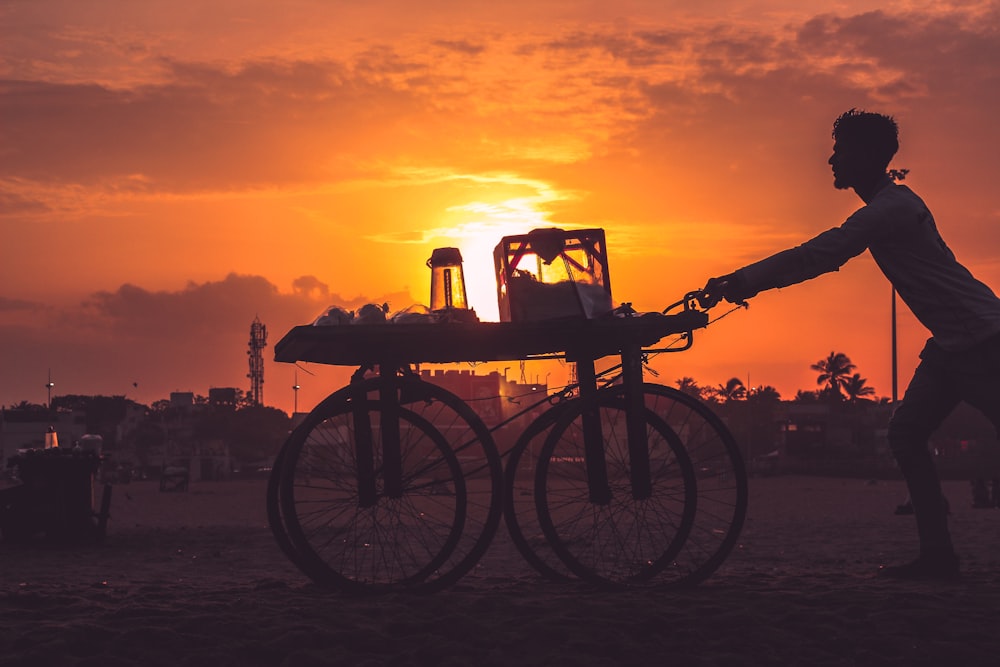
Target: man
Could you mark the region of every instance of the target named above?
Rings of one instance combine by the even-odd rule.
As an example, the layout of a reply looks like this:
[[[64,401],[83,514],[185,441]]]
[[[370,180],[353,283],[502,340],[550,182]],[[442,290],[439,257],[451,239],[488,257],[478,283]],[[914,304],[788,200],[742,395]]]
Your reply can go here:
[[[853,109],[839,116],[833,126],[834,148],[829,160],[837,189],[853,189],[865,204],[839,227],[828,230],[801,245],[742,268],[729,275],[709,280],[704,289],[703,304],[709,307],[724,299],[738,304],[761,291],[798,283],[835,270],[867,248],[903,301],[932,335],[921,353],[921,360],[888,426],[888,443],[908,486],[916,520],[920,547],[919,558],[904,565],[880,568],[880,575],[905,579],[946,579],[958,576],[958,562],[947,526],[947,511],[935,465],[928,449],[928,438],[961,400],[984,412],[1000,432],[1000,324],[1000,298],[959,263],[939,234],[932,216],[923,201],[910,188],[894,183],[886,168],[898,149],[898,128],[892,117]]]

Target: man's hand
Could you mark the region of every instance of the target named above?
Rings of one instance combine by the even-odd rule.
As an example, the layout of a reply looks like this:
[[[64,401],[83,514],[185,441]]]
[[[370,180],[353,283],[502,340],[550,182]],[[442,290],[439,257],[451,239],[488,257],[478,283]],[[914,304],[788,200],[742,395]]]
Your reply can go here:
[[[740,272],[736,272],[723,276],[709,279],[698,297],[698,301],[702,308],[708,309],[715,306],[724,299],[738,305],[746,305],[746,299],[754,295],[747,288]]]
[[[717,277],[709,279],[699,295],[697,299],[701,307],[705,309],[709,309],[715,306],[725,297],[725,293],[731,274],[729,276]]]

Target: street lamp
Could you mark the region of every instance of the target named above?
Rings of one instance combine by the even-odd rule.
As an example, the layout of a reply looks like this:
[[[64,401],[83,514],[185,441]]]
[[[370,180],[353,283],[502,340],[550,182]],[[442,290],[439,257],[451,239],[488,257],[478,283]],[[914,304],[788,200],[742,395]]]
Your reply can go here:
[[[297,395],[300,388],[301,388],[297,380],[297,370],[295,373],[295,382],[292,388],[294,393],[293,410],[293,416],[298,412],[297,407]]]
[[[892,403],[894,407],[897,402],[898,392],[897,340],[896,293],[895,287],[893,285],[891,297],[891,373]]]
[[[892,402],[895,406],[898,396],[898,377],[897,354],[897,329],[896,308],[897,294],[895,286],[892,284],[891,297],[891,346]],[[898,169],[890,169],[888,173],[893,182],[904,181],[910,170],[905,168]]]
[[[51,395],[54,384],[51,379],[51,369],[49,369],[48,374],[48,381],[46,385],[47,391],[47,402],[46,407],[49,408],[51,407]]]

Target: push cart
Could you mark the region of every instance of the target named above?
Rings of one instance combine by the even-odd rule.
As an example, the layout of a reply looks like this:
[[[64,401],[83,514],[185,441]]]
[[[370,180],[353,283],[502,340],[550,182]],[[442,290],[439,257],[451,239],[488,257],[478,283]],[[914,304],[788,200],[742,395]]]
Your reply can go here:
[[[0,491],[0,535],[5,541],[22,542],[42,534],[50,542],[102,542],[105,538],[112,491],[111,484],[103,484],[100,505],[94,508],[95,480],[103,459],[99,453],[92,451],[78,451],[65,447],[23,450],[8,460],[8,467],[16,469],[20,483]]]
[[[472,569],[486,551],[503,517],[517,550],[543,575],[608,585],[689,586],[704,580],[727,558],[739,536],[747,509],[747,482],[744,462],[728,429],[701,401],[676,389],[643,381],[643,362],[648,354],[687,349],[708,318],[693,292],[662,313],[620,313],[604,318],[505,322],[461,322],[293,327],[274,348],[277,362],[308,362],[358,367],[350,382],[317,405],[291,434],[277,455],[268,484],[267,507],[270,526],[281,549],[311,580],[344,592],[431,591],[452,585]],[[577,383],[546,399],[552,405],[525,428],[509,451],[498,452],[492,433],[466,401],[414,373],[414,364],[522,360],[557,357],[576,364]],[[598,373],[596,360],[621,361]],[[681,344],[654,347],[670,335]]]

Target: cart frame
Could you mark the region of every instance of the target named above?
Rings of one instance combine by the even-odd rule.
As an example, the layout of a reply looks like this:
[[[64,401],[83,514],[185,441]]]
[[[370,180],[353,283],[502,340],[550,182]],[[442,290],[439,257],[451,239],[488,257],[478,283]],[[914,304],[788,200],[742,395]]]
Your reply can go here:
[[[295,326],[275,347],[275,360],[357,366],[351,382],[322,401],[291,434],[275,460],[267,492],[268,520],[278,543],[292,561],[316,582],[348,593],[399,590],[432,591],[451,585],[473,568],[488,547],[503,515],[515,546],[533,567],[547,577],[581,579],[603,585],[689,586],[707,578],[728,556],[742,528],[747,506],[746,470],[737,445],[722,422],[701,402],[672,388],[643,382],[643,361],[650,353],[685,350],[693,344],[693,332],[709,323],[693,292],[663,313],[636,314],[626,307],[617,317],[529,322]],[[518,360],[557,357],[576,363],[578,383],[547,400],[555,404],[522,432],[513,448],[501,455],[494,442],[489,430],[464,400],[414,375],[410,364]],[[621,364],[598,373],[595,360],[617,355]],[[682,344],[659,349],[652,347],[671,334]]]

